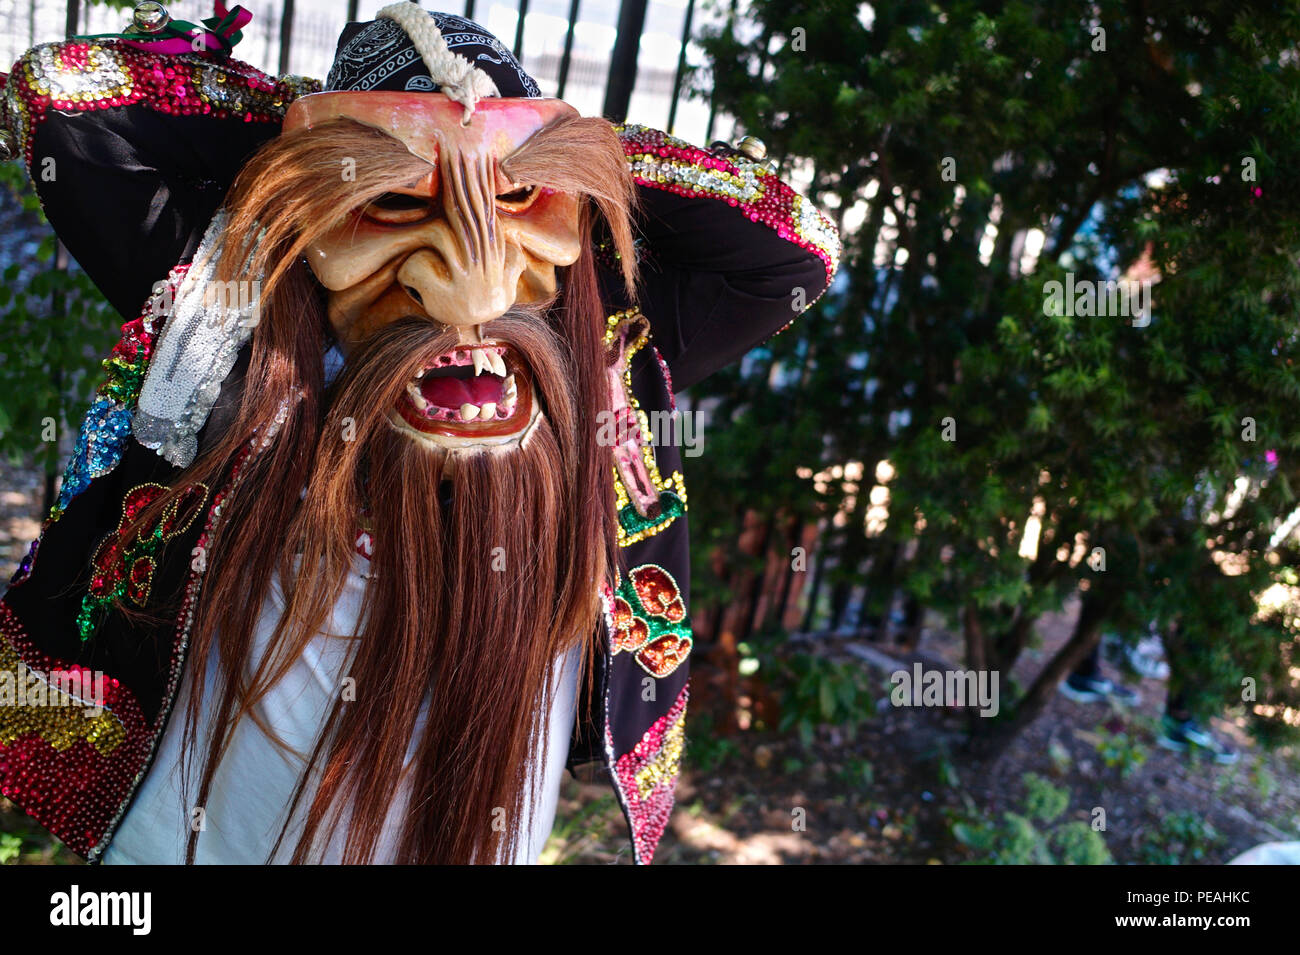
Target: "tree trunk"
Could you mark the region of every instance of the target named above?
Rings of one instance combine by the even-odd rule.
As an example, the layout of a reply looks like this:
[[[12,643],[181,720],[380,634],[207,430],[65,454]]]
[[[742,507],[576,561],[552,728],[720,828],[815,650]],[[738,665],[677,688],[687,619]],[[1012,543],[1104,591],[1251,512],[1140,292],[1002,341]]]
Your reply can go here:
[[[786,542],[785,553],[782,558],[784,568],[779,579],[779,594],[773,617],[779,627],[783,627],[793,584],[795,572],[791,563],[791,553],[794,548],[803,545],[803,523],[795,516],[788,521],[784,536]]]
[[[963,631],[965,642],[966,668],[978,673],[988,670],[987,649],[984,630],[974,605],[966,604],[963,609]],[[980,732],[979,726],[980,718],[976,707],[967,707],[968,733],[973,737]]]
[[[898,636],[898,646],[910,652],[915,651],[921,637],[924,614],[924,608],[919,604],[919,600],[911,595],[904,595],[904,625]]]
[[[1096,647],[1100,639],[1102,626],[1112,608],[1114,596],[1102,593],[1095,586],[1083,596],[1080,614],[1071,637],[1040,672],[1024,696],[1017,704],[1011,716],[988,725],[991,721],[984,721],[979,748],[992,755],[1000,753],[1012,739],[1040,715],[1054,695],[1059,685]]]
[[[815,622],[816,608],[823,579],[824,564],[827,558],[827,541],[823,540],[819,543],[814,565],[812,581],[807,591],[807,605],[801,628],[805,631],[811,631]]]

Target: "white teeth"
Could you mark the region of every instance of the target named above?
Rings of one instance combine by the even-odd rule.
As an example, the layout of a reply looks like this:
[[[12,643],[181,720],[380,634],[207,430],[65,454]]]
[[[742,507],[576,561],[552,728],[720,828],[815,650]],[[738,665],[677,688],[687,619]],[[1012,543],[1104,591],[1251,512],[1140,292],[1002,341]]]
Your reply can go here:
[[[496,404],[489,402],[482,406],[479,413],[480,420],[488,420],[494,417],[496,412]]]
[[[504,385],[504,394],[508,397],[514,397],[517,393],[517,389],[515,379],[513,375],[506,378]]]
[[[418,385],[413,381],[407,383],[406,390],[413,404],[421,411],[425,411],[429,407],[428,403],[424,398]]]
[[[517,403],[517,396],[513,393],[506,396],[502,406],[505,412],[506,417],[512,416]]]
[[[460,409],[460,416],[461,420],[466,422],[474,420],[479,416],[479,408],[471,403],[464,403]]]
[[[481,374],[485,371],[491,373],[493,368],[487,354],[483,349],[477,348],[471,350],[475,377]]]
[[[506,367],[503,359],[497,352],[488,352],[488,357],[491,363],[492,372],[499,376],[505,377],[507,373]]]

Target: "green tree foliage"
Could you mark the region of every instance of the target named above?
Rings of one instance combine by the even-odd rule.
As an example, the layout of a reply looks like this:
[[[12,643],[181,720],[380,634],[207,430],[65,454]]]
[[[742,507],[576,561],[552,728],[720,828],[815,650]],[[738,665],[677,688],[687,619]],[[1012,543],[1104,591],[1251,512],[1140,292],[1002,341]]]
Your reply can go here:
[[[32,256],[4,264],[0,295],[0,452],[11,462],[32,461],[52,476],[61,462],[60,443],[65,436],[75,433],[102,376],[100,365],[115,341],[122,320],[82,271],[60,260],[54,235],[45,222],[28,176],[19,162],[0,164],[0,182],[9,192],[4,206],[12,228],[29,230],[36,247]]]
[[[843,511],[821,540],[842,574],[856,579],[889,554],[887,579],[963,629],[968,665],[1010,672],[1042,616],[1078,594],[1083,605],[1075,635],[999,719],[1010,730],[1033,717],[1106,626],[1135,631],[1154,618],[1165,631],[1183,683],[1202,708],[1242,702],[1242,680],[1258,682],[1258,702],[1296,705],[1285,671],[1296,641],[1295,615],[1257,615],[1256,599],[1295,559],[1293,543],[1270,551],[1269,535],[1294,507],[1300,459],[1297,311],[1300,144],[1300,10],[1255,2],[1155,3],[903,2],[866,7],[847,0],[754,0],[749,21],[734,21],[705,40],[719,107],[763,139],[788,172],[797,159],[812,166],[811,197],[855,227],[847,233],[841,282],[815,310],[733,372],[697,387],[696,399],[718,399],[724,420],[694,481],[692,507],[716,543],[736,540],[739,517],[729,488],[745,486],[744,505],[816,520]],[[1116,280],[1129,271],[1155,279],[1149,320],[1050,304],[1048,283]],[[894,464],[888,527],[877,537],[862,534],[872,467],[881,458]],[[817,490],[796,472],[864,461],[867,477]],[[1037,508],[1042,528],[1035,556],[1021,556],[1028,517]],[[1025,253],[1031,229],[1044,237],[1040,256]],[[701,539],[695,563],[707,573],[712,553]]]

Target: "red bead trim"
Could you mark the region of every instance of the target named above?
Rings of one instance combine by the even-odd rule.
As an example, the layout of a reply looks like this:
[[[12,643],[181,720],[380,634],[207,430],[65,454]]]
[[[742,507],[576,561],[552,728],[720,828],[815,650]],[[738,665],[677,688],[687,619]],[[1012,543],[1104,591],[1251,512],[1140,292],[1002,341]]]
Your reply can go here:
[[[671,815],[684,744],[684,728],[689,686],[683,686],[672,708],[649,728],[632,751],[618,758],[614,765],[614,783],[631,825],[635,861],[639,864],[650,864]],[[612,735],[606,723],[606,747],[612,752]]]
[[[104,675],[102,705],[124,728],[124,739],[115,746],[97,748],[93,741],[81,738],[65,749],[57,749],[34,728],[8,743],[0,741],[0,791],[81,856],[92,855],[113,814],[129,795],[133,781],[149,747],[149,729],[134,695],[114,677]],[[0,636],[29,668],[41,671],[78,669],[42,653],[28,637],[15,613],[0,601]]]
[[[71,40],[36,46],[16,62],[4,92],[8,123],[20,145],[30,170],[32,163],[32,140],[35,127],[47,117],[49,110],[81,112],[140,103],[153,110],[174,115],[210,115],[218,119],[239,118],[247,122],[280,122],[290,103],[300,95],[321,90],[319,81],[298,77],[274,78],[238,60],[218,61],[208,54],[167,55],[139,50],[112,40]]]
[[[658,130],[634,124],[614,127],[621,140],[635,180],[638,184],[683,195],[715,198],[740,209],[753,221],[761,223],[777,232],[779,236],[817,255],[825,265],[828,287],[838,267],[841,245],[837,228],[816,206],[800,195],[764,164],[737,158],[724,158]]]

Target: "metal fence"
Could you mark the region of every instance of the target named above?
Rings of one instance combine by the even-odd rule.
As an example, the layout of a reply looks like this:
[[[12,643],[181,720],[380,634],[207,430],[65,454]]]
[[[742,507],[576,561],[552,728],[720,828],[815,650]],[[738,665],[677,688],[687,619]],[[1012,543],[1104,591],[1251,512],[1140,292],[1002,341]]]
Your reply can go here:
[[[730,16],[743,24],[745,4],[732,0],[453,0],[429,3],[425,5],[472,17],[512,47],[545,96],[561,96],[585,114],[635,121],[666,130],[699,145],[735,135],[735,122],[714,112],[707,97],[691,94],[687,67],[703,65],[702,51],[690,38]],[[337,36],[350,17],[369,20],[387,0],[246,0],[241,4],[254,15],[234,55],[269,73],[291,72],[323,79],[333,58]],[[89,0],[0,0],[0,69],[5,69],[33,44],[64,38],[72,10],[78,35],[121,32],[131,13]],[[207,0],[179,0],[165,4],[174,17],[195,22],[213,13]],[[695,83],[702,90],[711,86],[706,71]]]

